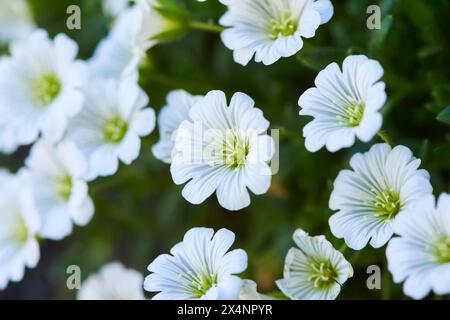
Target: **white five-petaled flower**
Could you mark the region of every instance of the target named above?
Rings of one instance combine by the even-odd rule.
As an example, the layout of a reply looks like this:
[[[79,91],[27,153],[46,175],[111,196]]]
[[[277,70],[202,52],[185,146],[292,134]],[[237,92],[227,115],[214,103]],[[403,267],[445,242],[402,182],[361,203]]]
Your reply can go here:
[[[82,226],[86,225],[92,218],[94,211],[93,203],[88,194],[88,186],[84,179],[87,169],[87,162],[83,155],[70,141],[64,140],[55,146],[49,144],[43,140],[38,140],[33,146],[30,152],[30,156],[26,160],[27,172],[29,176],[30,185],[36,208],[41,218],[41,228],[38,232],[42,237],[57,240],[61,239],[72,232],[72,223]]]
[[[191,108],[189,114],[190,120],[184,120],[180,125],[177,131],[171,167],[172,178],[176,184],[182,184],[188,182],[182,192],[183,197],[193,204],[201,203],[215,192],[220,205],[229,210],[239,210],[250,205],[250,197],[247,188],[257,195],[264,194],[270,186],[271,178],[271,172],[268,163],[272,158],[274,153],[274,141],[266,132],[270,124],[264,117],[262,111],[254,106],[254,101],[248,96],[242,93],[237,93],[232,97],[229,107],[224,93],[220,91],[211,91]]]
[[[2,0],[0,3],[0,44],[8,44],[10,41],[22,39],[28,36],[33,30],[35,26],[30,10],[26,0]]]
[[[450,293],[450,194],[442,194],[436,203],[434,196],[430,195],[426,197],[407,213],[399,215],[398,222],[394,226],[394,231],[399,237],[392,238],[387,247],[386,253],[388,262],[388,267],[396,283],[405,282],[403,287],[405,294],[415,299],[422,299],[432,290],[439,295],[445,295]]]
[[[23,278],[25,267],[33,268],[37,265],[40,254],[39,246],[36,235],[40,227],[40,223],[39,216],[35,209],[25,176],[21,173],[14,175],[0,169],[0,273],[0,290],[4,289],[10,281],[18,282]]]
[[[79,48],[76,43],[63,34],[58,34],[52,42],[49,38],[45,30],[36,30],[25,40],[11,43],[11,57],[5,58],[0,65],[0,105],[7,110],[7,115],[14,132],[14,136],[17,144],[24,145],[34,142],[41,132],[46,140],[55,143],[62,138],[66,128],[68,120],[81,110],[83,101],[83,95],[80,89],[82,84],[85,71],[85,66],[83,62],[75,60]]]
[[[90,276],[85,280],[77,294],[77,300],[145,300],[143,289],[142,289],[144,278],[138,271],[125,268],[120,262],[111,262],[103,266],[98,273]]]
[[[333,14],[333,6],[329,0],[228,0],[222,2],[228,7],[228,11],[220,20],[220,24],[226,27],[231,27],[222,32],[222,40],[226,47],[233,51],[234,59],[238,64],[247,65],[254,55],[256,61],[269,65],[274,63],[282,57],[289,57],[300,51],[303,46],[303,38],[312,38],[320,25],[329,21]]]
[[[129,78],[116,79],[108,78],[100,78],[92,81],[85,89],[85,101],[83,109],[78,115],[71,120],[67,134],[68,139],[73,141],[78,148],[82,151],[88,160],[88,172],[85,177],[89,182],[99,176],[106,176],[114,174],[118,170],[119,160],[128,165],[138,157],[141,143],[140,138],[147,135],[155,128],[155,115],[153,109],[147,107],[149,101],[148,97],[133,79]]]
[[[350,161],[350,165],[353,170],[342,170],[334,182],[334,189],[330,197],[329,205],[332,210],[339,210],[329,220],[331,231],[337,238],[343,238],[348,246],[353,249],[358,250],[366,246],[369,241],[374,248],[378,248],[386,244],[393,234],[393,227],[397,222],[397,216],[413,208],[421,198],[432,193],[432,187],[429,180],[430,176],[426,170],[418,169],[421,163],[420,159],[416,159],[408,148],[403,146],[397,146],[392,149],[388,144],[375,144],[368,152],[355,154]]]
[[[296,300],[332,300],[336,298],[341,290],[341,286],[353,275],[353,269],[351,265],[345,258],[342,253],[333,248],[332,244],[323,236],[316,236],[312,237],[302,230],[297,228],[293,236],[294,241],[299,248],[291,248],[286,256],[284,269],[283,278],[276,282],[281,291],[290,298]]]
[[[241,249],[237,249],[227,252],[232,245],[235,238],[234,233],[226,229],[221,229],[214,234],[213,228],[192,228],[185,235],[183,241],[174,246],[170,251],[171,255],[165,254],[159,256],[148,266],[148,270],[153,273],[146,277],[144,284],[144,289],[151,292],[159,292],[152,299],[167,300],[189,300],[196,299],[213,300],[236,299],[244,282],[236,275],[242,272],[247,268],[247,254]]]
[[[167,96],[167,105],[162,108],[158,116],[158,124],[160,136],[160,141],[152,147],[152,151],[154,156],[160,160],[171,164],[172,157],[172,153],[176,131],[182,121],[189,119],[189,112],[191,108],[195,103],[199,102],[202,97],[200,96],[194,96],[183,90],[176,90],[171,92]]]
[[[386,100],[385,83],[379,81],[383,74],[383,69],[379,63],[362,55],[348,57],[344,60],[342,72],[336,63],[332,63],[319,73],[315,80],[316,87],[309,89],[303,93],[299,100],[299,104],[301,108],[300,115],[314,117],[314,119],[304,127],[303,132],[305,139],[305,146],[308,151],[315,152],[325,146],[331,152],[335,152],[343,148],[351,147],[355,142],[356,137],[365,142],[369,142],[382,126],[382,117],[379,111],[383,106]]]

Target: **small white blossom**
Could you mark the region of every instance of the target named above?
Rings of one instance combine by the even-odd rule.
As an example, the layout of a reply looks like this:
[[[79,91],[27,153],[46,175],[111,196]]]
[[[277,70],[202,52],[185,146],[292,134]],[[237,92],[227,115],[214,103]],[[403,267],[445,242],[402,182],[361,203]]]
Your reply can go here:
[[[382,126],[382,117],[379,111],[383,106],[386,100],[385,83],[379,81],[383,74],[383,69],[377,61],[368,59],[365,55],[348,56],[344,61],[342,72],[336,63],[332,63],[319,73],[315,80],[316,87],[309,89],[303,93],[299,100],[299,104],[301,108],[300,115],[314,117],[314,119],[304,127],[303,134],[306,140],[304,145],[308,151],[315,152],[325,146],[331,152],[335,152],[343,148],[351,147],[355,142],[356,137],[365,142],[369,142]]]
[[[142,274],[135,270],[125,268],[120,262],[112,262],[103,266],[98,273],[90,276],[85,280],[77,294],[77,300],[143,300],[145,299],[142,287],[144,278]]]
[[[220,20],[220,24],[226,27],[231,27],[222,32],[222,40],[226,47],[233,51],[235,61],[245,66],[255,55],[255,61],[269,65],[274,63],[282,57],[291,57],[303,48],[303,38],[312,38],[320,25],[329,21],[333,14],[333,7],[330,0],[228,0],[221,2],[228,6],[228,10]]]
[[[24,273],[26,267],[33,268],[37,265],[40,255],[39,245],[36,236],[40,226],[39,216],[35,209],[29,189],[27,188],[28,182],[25,176],[21,173],[16,175],[12,175],[4,170],[0,170],[0,271],[0,290],[5,289],[9,281],[17,282],[23,279]]]
[[[65,132],[68,120],[81,110],[83,101],[83,95],[80,89],[82,84],[85,70],[84,63],[75,60],[78,48],[76,43],[63,34],[58,34],[52,42],[49,38],[45,30],[36,30],[25,40],[18,42],[13,42],[10,48],[11,56],[4,59],[0,65],[0,105],[6,109],[6,114],[14,131],[15,143],[22,145],[30,144],[35,141],[41,132],[46,140],[54,143],[60,140]]]
[[[158,159],[167,163],[171,163],[176,129],[178,128],[182,121],[189,119],[189,112],[191,108],[195,103],[199,102],[202,97],[200,96],[194,96],[183,90],[177,90],[170,92],[167,96],[167,105],[162,108],[158,116],[158,124],[160,136],[159,142],[153,146],[152,151],[154,156]]]
[[[399,283],[405,281],[403,288],[405,294],[415,299],[422,299],[432,290],[435,294],[442,295],[450,294],[450,194],[442,194],[436,203],[434,196],[430,195],[426,197],[416,205],[410,211],[398,216],[398,220],[394,227],[394,231],[399,237],[392,238],[388,245],[386,252],[389,270],[392,274],[395,282]]]
[[[29,7],[26,0],[0,0],[0,44],[8,44],[10,41],[23,39],[29,35],[35,28],[35,24],[32,17]]]
[[[178,128],[175,143],[171,168],[172,178],[176,184],[187,183],[182,192],[183,197],[193,204],[200,204],[215,192],[220,205],[229,210],[239,210],[250,205],[250,197],[247,188],[257,195],[266,193],[270,186],[271,178],[271,171],[268,164],[274,153],[274,141],[266,132],[270,124],[264,117],[262,111],[254,106],[254,101],[248,96],[242,93],[237,93],[232,97],[229,107],[224,93],[220,91],[211,91],[200,101],[195,104],[189,112],[190,120],[184,120]]]
[[[119,16],[122,12],[126,10],[126,9],[129,5],[130,1],[128,0],[102,0],[102,9],[105,14],[111,16],[111,17],[115,17]]]
[[[277,285],[285,295],[294,300],[332,300],[336,298],[340,292],[342,286],[349,278],[353,276],[353,269],[351,265],[345,258],[342,253],[333,248],[332,244],[323,236],[316,236],[312,237],[302,230],[298,228],[294,233],[293,238],[298,247],[289,250],[285,260],[284,273],[284,278],[277,281]]]
[[[29,175],[31,188],[37,210],[40,215],[42,224],[39,233],[42,237],[55,240],[59,240],[68,235],[72,232],[72,223],[81,226],[86,225],[92,218],[94,211],[94,207],[91,199],[88,194],[88,186],[83,177],[86,173],[87,169],[87,162],[83,155],[70,141],[64,140],[60,142],[57,146],[53,146],[40,139],[33,146],[30,152],[30,156],[26,160],[27,171]]]
[[[334,182],[334,189],[330,197],[329,205],[332,210],[339,210],[329,220],[331,231],[337,238],[343,238],[348,246],[353,249],[358,250],[366,246],[369,241],[374,248],[378,248],[386,244],[393,234],[393,228],[399,215],[417,206],[417,201],[432,193],[432,187],[429,180],[430,176],[426,170],[418,169],[421,163],[420,159],[416,159],[408,148],[403,146],[397,146],[392,149],[388,144],[375,144],[368,152],[355,154],[350,161],[351,170],[342,170]]]
[[[83,109],[77,116],[72,119],[69,125],[67,136],[81,150],[88,160],[88,172],[85,177],[89,182],[99,176],[106,176],[114,174],[118,169],[119,159],[128,166],[138,157],[141,143],[140,138],[149,134],[155,127],[155,115],[153,109],[147,107],[149,101],[148,97],[133,79],[125,78],[120,80],[108,78],[108,79],[99,78],[91,81],[84,91],[85,95],[85,101]]]
[[[205,228],[193,228],[186,233],[183,240],[172,248],[169,255],[165,254],[159,256],[148,266],[148,270],[153,273],[146,277],[144,284],[144,289],[151,292],[159,292],[152,299],[167,300],[190,300],[194,299],[211,300],[220,300],[237,299],[243,282],[240,278],[234,275],[243,272],[247,267],[247,254],[242,249],[237,249],[227,252],[232,245],[235,238],[234,233],[226,229],[221,229],[214,234],[213,229]]]

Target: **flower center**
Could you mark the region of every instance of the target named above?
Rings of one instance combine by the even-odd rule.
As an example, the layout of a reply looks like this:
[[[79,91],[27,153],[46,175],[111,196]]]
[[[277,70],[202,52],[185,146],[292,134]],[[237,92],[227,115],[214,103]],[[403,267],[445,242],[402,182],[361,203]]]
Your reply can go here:
[[[104,126],[103,129],[103,138],[106,142],[115,144],[120,142],[124,138],[126,134],[128,129],[128,125],[125,121],[118,117],[113,117],[106,121]]]
[[[42,75],[35,80],[32,85],[32,89],[35,101],[40,105],[47,106],[52,103],[59,94],[61,90],[61,84],[58,78],[55,74],[47,73]]]
[[[188,279],[189,277],[188,287],[194,298],[200,298],[206,294],[211,288],[217,285],[218,281],[216,274],[206,274],[208,275],[200,274],[193,274],[192,272],[188,272]]]
[[[298,22],[294,20],[290,17],[287,15],[282,15],[284,16],[280,19],[271,19],[269,23],[270,27],[270,30],[269,37],[271,40],[275,40],[279,38],[280,37],[285,37],[293,35],[297,30],[298,28]]]
[[[247,140],[234,135],[232,135],[224,141],[224,146],[221,152],[221,155],[225,165],[231,169],[235,169],[243,167],[245,163],[246,158],[249,152],[249,144]]]
[[[361,102],[353,104],[345,109],[345,114],[344,119],[345,117],[346,125],[349,127],[356,127],[360,125],[362,119],[364,114],[365,106],[362,102]]]
[[[29,233],[28,234],[28,229],[24,219],[21,217],[20,217],[15,228],[13,235],[13,239],[16,243],[21,244],[25,243],[28,239]]]
[[[60,198],[66,201],[69,200],[72,190],[72,181],[71,177],[66,175],[61,179],[58,181],[57,188],[58,196],[59,194]]]
[[[450,263],[450,237],[448,236],[446,237],[442,237],[437,243],[435,249],[435,253],[437,261],[440,264],[445,264]]]
[[[385,190],[378,194],[375,198],[373,204],[377,212],[379,217],[383,220],[390,220],[394,218],[399,212],[401,208],[401,205],[399,193],[392,189],[388,189],[390,190]]]
[[[311,272],[307,280],[313,282],[315,288],[320,289],[328,287],[338,282],[338,274],[336,270],[329,261],[314,261],[310,264],[311,268]]]

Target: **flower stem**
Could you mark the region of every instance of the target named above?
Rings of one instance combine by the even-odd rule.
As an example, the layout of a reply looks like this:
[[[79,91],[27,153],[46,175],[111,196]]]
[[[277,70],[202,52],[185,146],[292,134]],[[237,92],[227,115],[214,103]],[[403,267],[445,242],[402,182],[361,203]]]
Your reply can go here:
[[[380,130],[377,134],[383,142],[387,143],[389,146],[393,147],[394,144],[392,140],[388,134],[385,130]]]
[[[348,248],[348,247],[345,242],[344,242],[339,249],[339,250],[341,253],[345,253],[345,252]]]
[[[217,33],[219,33],[226,29],[225,28],[219,25],[214,24],[205,22],[197,21],[192,21],[189,23],[189,27],[192,29],[210,32]]]

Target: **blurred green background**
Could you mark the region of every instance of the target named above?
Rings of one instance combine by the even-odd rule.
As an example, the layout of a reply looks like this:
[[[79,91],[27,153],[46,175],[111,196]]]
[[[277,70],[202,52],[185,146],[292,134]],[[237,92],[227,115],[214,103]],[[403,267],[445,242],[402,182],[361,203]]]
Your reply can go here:
[[[346,168],[352,153],[369,150],[370,144],[358,143],[352,148],[332,154],[325,150],[313,154],[306,151],[301,129],[310,119],[298,116],[297,100],[304,91],[311,87],[318,71],[333,61],[340,63],[347,54],[365,54],[380,61],[384,68],[389,100],[383,110],[384,120],[383,127],[395,143],[408,146],[423,160],[422,167],[430,171],[435,193],[450,192],[450,126],[436,119],[438,114],[450,105],[450,0],[352,0],[342,1],[334,0],[335,14],[330,22],[320,27],[315,38],[306,40],[304,49],[295,57],[283,59],[271,66],[253,63],[245,68],[233,62],[232,52],[223,46],[218,35],[193,30],[180,40],[159,45],[148,52],[148,58],[140,73],[140,83],[149,95],[152,107],[157,111],[164,105],[166,94],[171,90],[181,88],[195,94],[203,94],[213,89],[222,89],[229,97],[238,90],[251,95],[271,123],[271,127],[281,129],[279,174],[274,176],[269,194],[253,197],[250,207],[239,212],[229,212],[221,208],[214,196],[198,206],[191,205],[181,197],[182,186],[176,186],[172,181],[168,166],[152,157],[151,147],[158,139],[157,130],[145,138],[139,159],[129,166],[121,166],[117,175],[97,180],[89,185],[96,208],[95,216],[87,227],[75,229],[72,235],[60,242],[44,241],[41,247],[41,261],[36,269],[27,270],[23,281],[18,284],[10,284],[6,291],[0,292],[0,298],[43,299],[72,299],[76,292],[66,289],[67,265],[80,265],[83,279],[107,262],[118,260],[146,275],[146,267],[158,254],[168,252],[173,245],[181,240],[187,230],[195,226],[230,229],[236,233],[236,246],[245,249],[249,256],[249,267],[242,277],[256,280],[260,292],[276,291],[275,280],[281,278],[285,255],[293,243],[291,235],[299,226],[313,235],[324,234],[338,249],[344,242],[331,236],[327,221],[332,212],[327,206],[332,183],[340,170]],[[89,58],[99,40],[107,34],[110,20],[101,13],[101,0],[31,0],[33,13],[38,26],[47,29],[52,36],[60,32],[68,33],[80,45],[80,58]],[[349,249],[344,253],[355,269],[355,275],[344,286],[339,299],[404,299],[400,285],[394,285],[386,266],[384,249],[367,248],[357,252]],[[217,21],[225,11],[225,7],[214,0],[201,3],[193,0],[181,1],[196,20]],[[82,30],[66,30],[66,7],[77,3],[82,9]],[[379,31],[368,30],[366,9],[372,3],[382,7],[383,28]],[[368,290],[366,268],[374,263],[382,268],[382,290]],[[29,148],[22,148],[12,156],[0,156],[0,165],[16,171],[23,163]],[[375,137],[371,143],[380,142]]]

